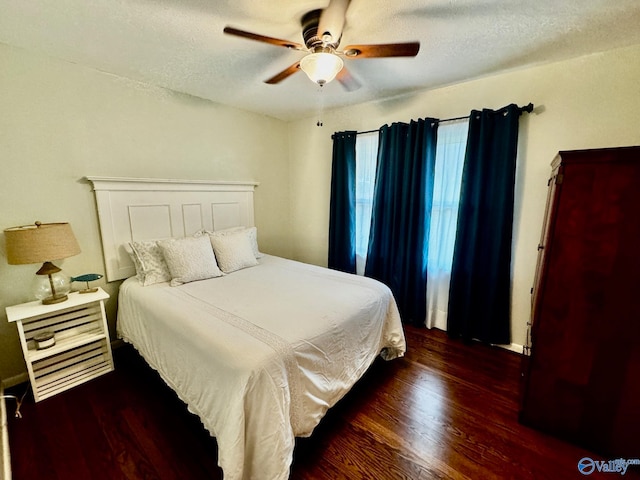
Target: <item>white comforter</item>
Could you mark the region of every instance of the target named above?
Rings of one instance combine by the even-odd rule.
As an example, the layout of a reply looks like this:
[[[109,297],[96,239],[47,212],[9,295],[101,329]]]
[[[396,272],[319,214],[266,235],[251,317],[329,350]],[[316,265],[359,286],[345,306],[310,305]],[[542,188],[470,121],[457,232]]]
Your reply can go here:
[[[119,290],[118,335],[135,346],[146,360],[178,394],[217,439],[219,459],[226,480],[270,479],[288,479],[295,436],[309,436],[328,409],[344,396],[380,353],[387,359],[403,356],[406,346],[398,311],[390,289],[375,280],[265,255],[259,265],[216,278],[173,287],[163,284],[142,287],[135,278],[127,279]]]

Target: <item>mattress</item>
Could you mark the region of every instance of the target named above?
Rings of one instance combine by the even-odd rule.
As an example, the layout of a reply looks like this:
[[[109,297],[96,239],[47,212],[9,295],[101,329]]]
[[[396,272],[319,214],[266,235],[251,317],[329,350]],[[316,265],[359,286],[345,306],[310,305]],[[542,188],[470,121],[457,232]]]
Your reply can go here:
[[[406,348],[401,322],[393,296],[386,286],[374,280],[264,254],[258,265],[215,278],[172,287],[165,283],[143,287],[134,276],[126,280],[120,288],[117,327],[119,337],[132,344],[199,418],[218,442],[218,460],[226,480],[287,479],[292,459],[295,436],[309,436],[328,410],[345,395],[379,355],[388,360],[402,356]]]

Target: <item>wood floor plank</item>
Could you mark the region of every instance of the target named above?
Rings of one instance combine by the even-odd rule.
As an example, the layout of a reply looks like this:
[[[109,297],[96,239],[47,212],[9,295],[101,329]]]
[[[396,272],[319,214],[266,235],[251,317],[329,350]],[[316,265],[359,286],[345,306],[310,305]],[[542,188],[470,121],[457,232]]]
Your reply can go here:
[[[327,414],[310,438],[297,438],[291,480],[490,479],[568,479],[585,478],[577,471],[577,463],[582,457],[604,460],[585,450],[524,426],[518,423],[520,358],[517,354],[488,346],[452,341],[442,332],[406,326],[405,330],[409,347],[406,357],[389,362],[378,360],[352,390]],[[133,349],[129,346],[115,350],[116,371],[39,403],[27,399],[22,407],[23,419],[10,419],[9,425],[12,465],[15,480],[46,479],[134,480],[141,479],[175,480],[223,479],[217,463],[216,443],[199,421]],[[624,479],[640,479],[640,467],[630,467]]]

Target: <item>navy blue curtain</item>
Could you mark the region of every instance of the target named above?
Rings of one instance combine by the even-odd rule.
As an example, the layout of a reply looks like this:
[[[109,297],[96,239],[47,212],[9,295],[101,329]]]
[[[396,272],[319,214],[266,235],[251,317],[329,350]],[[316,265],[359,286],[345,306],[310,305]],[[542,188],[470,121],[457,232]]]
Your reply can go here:
[[[375,183],[370,236],[365,271],[365,275],[381,281],[390,287],[394,295],[403,321],[420,325],[424,325],[426,309],[427,251],[433,188],[438,120],[427,118],[407,123],[395,123],[390,126],[384,125],[379,132],[378,160]]]
[[[510,300],[512,233],[518,129],[520,109],[512,104],[497,111],[489,110],[471,111],[463,175],[449,296],[447,332],[450,336],[468,341],[475,339],[494,344],[510,344]]]
[[[357,134],[354,130],[345,132],[338,132],[333,135],[333,151],[330,208],[328,251],[328,267],[350,273],[356,273],[355,235],[355,200],[356,168],[356,138]]]

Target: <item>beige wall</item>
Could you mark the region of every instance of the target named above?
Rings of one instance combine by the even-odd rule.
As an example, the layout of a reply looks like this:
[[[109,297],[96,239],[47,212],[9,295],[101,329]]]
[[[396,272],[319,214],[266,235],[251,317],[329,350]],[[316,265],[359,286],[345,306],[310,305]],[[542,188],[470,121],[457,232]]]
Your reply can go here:
[[[81,179],[86,175],[226,180],[253,180],[261,182],[256,191],[256,220],[262,250],[289,257],[288,174],[288,131],[284,122],[153,87],[64,62],[46,58],[0,44],[0,229],[33,222],[70,221],[83,252],[58,263],[70,274],[93,272],[104,273],[96,209],[90,185]],[[38,265],[10,266],[4,257],[4,241],[1,237],[0,280],[0,377],[9,383],[25,371],[15,325],[6,321],[4,307],[29,300],[29,287]],[[109,324],[114,339],[115,310],[118,282],[104,286],[112,296],[108,304]]]
[[[536,105],[535,113],[521,117],[519,160],[517,176],[517,194],[514,231],[512,314],[512,343],[524,344],[530,305],[530,289],[532,285],[546,194],[546,185],[552,159],[558,151],[640,144],[640,46],[636,46],[558,63],[508,73],[386,101],[347,108],[324,113],[324,128],[315,127],[316,117],[290,123],[291,189],[291,219],[293,230],[293,255],[297,260],[326,265],[331,146],[330,134],[336,131],[375,129],[386,123],[424,117],[449,118],[468,114],[471,109],[497,108],[513,102],[522,105],[532,102]]]

